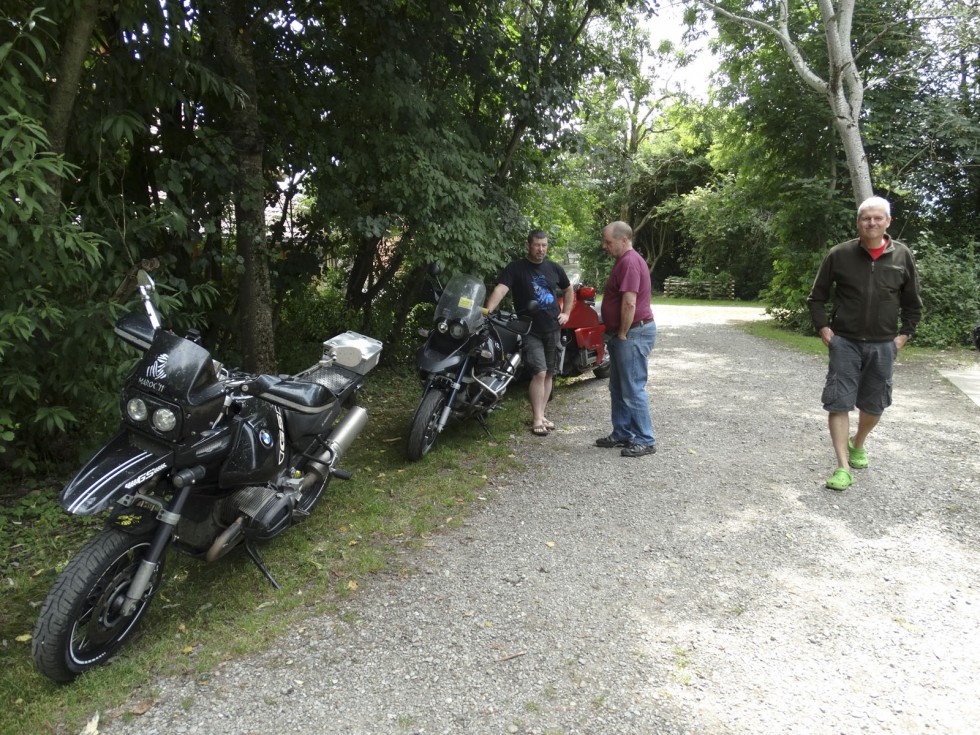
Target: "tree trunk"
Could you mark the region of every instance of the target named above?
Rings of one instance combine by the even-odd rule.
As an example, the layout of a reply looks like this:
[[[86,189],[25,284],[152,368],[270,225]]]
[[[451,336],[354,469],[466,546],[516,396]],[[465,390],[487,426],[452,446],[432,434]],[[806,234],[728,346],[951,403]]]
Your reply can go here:
[[[237,156],[234,197],[237,252],[243,261],[244,273],[239,285],[239,319],[244,368],[251,372],[276,373],[274,324],[272,316],[270,267],[265,220],[263,162],[264,140],[261,129],[258,102],[258,89],[249,23],[252,19],[251,8],[238,0],[214,0],[209,20],[214,34],[214,44],[218,57],[224,64],[223,72],[246,93],[243,108],[234,110],[229,114],[229,131]]]
[[[807,85],[825,97],[832,112],[835,128],[840,136],[844,149],[855,199],[859,203],[873,194],[870,170],[862,139],[859,120],[862,111],[864,86],[851,49],[851,33],[855,0],[840,0],[836,9],[832,0],[818,0],[828,52],[828,80],[823,79],[811,69],[790,35],[788,0],[778,0],[779,18],[774,24],[765,22],[752,17],[734,14],[710,0],[701,0],[705,5],[726,18],[771,34],[779,41],[796,71]]]
[[[85,59],[92,47],[93,32],[102,6],[102,0],[82,0],[71,22],[67,24],[61,43],[60,53],[55,63],[55,75],[47,94],[47,114],[45,125],[51,151],[57,155],[64,155],[75,101],[78,95]],[[46,178],[53,191],[44,197],[43,206],[46,216],[50,218],[57,216],[61,203],[63,180],[59,177],[48,174]]]

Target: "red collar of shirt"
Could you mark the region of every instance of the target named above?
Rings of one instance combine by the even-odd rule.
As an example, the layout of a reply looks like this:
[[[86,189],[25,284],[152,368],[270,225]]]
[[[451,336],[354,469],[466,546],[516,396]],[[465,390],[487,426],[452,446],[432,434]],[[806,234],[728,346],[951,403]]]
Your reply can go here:
[[[881,246],[877,248],[866,248],[871,256],[873,260],[877,260],[881,255],[887,247],[890,242],[890,238],[886,235],[885,235]]]

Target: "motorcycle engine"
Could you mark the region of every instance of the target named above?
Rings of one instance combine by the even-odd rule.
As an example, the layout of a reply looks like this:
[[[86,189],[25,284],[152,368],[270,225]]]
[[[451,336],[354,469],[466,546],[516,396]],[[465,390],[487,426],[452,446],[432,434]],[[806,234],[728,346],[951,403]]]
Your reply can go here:
[[[236,492],[226,500],[225,517],[229,523],[242,512],[246,517],[244,533],[249,540],[264,542],[273,538],[291,525],[295,502],[292,495],[278,491],[268,486],[245,487]]]

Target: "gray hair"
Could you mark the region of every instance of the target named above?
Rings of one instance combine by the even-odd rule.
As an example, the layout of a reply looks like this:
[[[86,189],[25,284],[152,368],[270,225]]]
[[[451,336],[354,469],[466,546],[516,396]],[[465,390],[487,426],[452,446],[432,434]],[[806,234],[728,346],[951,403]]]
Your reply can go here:
[[[891,217],[891,206],[889,201],[879,196],[873,196],[866,199],[858,206],[857,213],[859,217],[864,210],[871,208],[884,210],[886,216]]]
[[[632,240],[633,234],[632,228],[625,222],[621,221],[614,221],[608,226],[612,237],[617,239],[625,237],[629,240]]]

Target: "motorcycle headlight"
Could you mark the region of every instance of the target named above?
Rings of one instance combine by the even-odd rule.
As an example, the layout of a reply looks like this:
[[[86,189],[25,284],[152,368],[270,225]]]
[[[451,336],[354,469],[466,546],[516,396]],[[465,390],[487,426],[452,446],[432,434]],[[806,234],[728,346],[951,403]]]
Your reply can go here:
[[[175,413],[170,408],[159,408],[153,412],[152,423],[153,427],[158,431],[162,433],[166,433],[171,431],[175,428],[177,421]]]
[[[131,398],[126,405],[126,411],[129,418],[135,422],[144,422],[148,417],[148,410],[144,401],[139,398]]]
[[[462,339],[467,335],[468,331],[467,327],[462,321],[455,320],[448,325],[449,335],[454,339]]]
[[[448,328],[448,324],[444,321],[439,321],[436,326],[438,332],[443,333],[443,334],[447,332]]]

